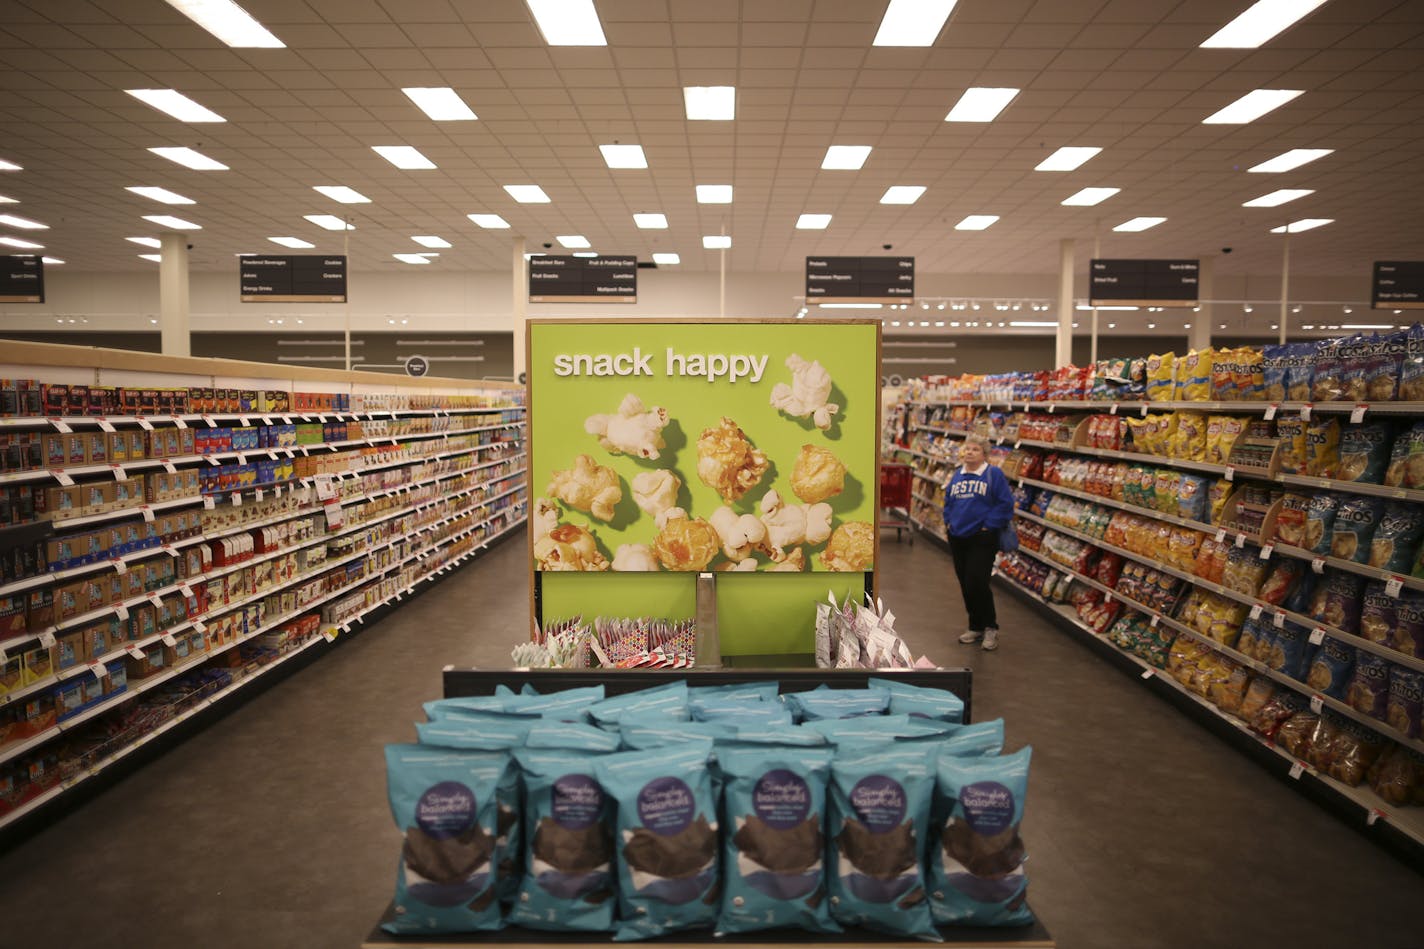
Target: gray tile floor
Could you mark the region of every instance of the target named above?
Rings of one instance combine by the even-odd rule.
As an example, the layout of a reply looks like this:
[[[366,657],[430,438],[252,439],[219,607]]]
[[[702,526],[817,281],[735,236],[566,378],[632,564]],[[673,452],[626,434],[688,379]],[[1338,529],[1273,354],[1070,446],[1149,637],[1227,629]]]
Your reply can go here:
[[[399,839],[386,810],[381,749],[386,742],[411,740],[421,701],[438,695],[442,665],[507,665],[508,645],[523,634],[527,609],[524,543],[506,543],[73,813],[0,857],[0,947],[54,946],[353,949],[389,900]],[[1424,880],[1006,595],[1000,595],[1001,649],[992,654],[953,642],[964,620],[946,555],[925,541],[898,543],[887,533],[882,548],[883,591],[909,644],[942,663],[974,667],[976,718],[1006,717],[1010,749],[1028,743],[1036,747],[1026,823],[1032,902],[1064,949],[1270,946],[1424,948]]]

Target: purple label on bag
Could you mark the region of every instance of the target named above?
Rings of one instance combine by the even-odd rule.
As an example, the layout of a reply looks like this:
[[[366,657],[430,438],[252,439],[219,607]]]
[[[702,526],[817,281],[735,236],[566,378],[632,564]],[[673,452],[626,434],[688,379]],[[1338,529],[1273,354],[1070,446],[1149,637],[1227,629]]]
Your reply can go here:
[[[446,839],[458,835],[474,825],[477,819],[476,799],[472,790],[463,784],[453,781],[439,782],[425,791],[418,800],[415,810],[416,825],[433,839]]]
[[[860,780],[852,789],[849,796],[850,803],[860,821],[873,833],[885,833],[895,829],[903,822],[907,808],[907,798],[903,786],[892,778],[882,775],[871,775]]]
[[[961,789],[959,800],[967,823],[976,833],[987,836],[999,833],[1012,825],[1015,807],[1013,792],[1001,783],[989,781],[970,784]]]
[[[753,790],[752,804],[756,815],[772,828],[778,830],[786,830],[806,820],[811,808],[810,788],[799,775],[784,769],[775,769],[765,773],[757,782]]]
[[[685,829],[692,821],[695,810],[695,801],[691,790],[687,784],[676,777],[659,777],[645,784],[637,796],[637,810],[640,821],[647,829],[664,836],[674,835]]]
[[[557,779],[551,787],[551,815],[556,824],[570,830],[583,830],[596,823],[603,808],[604,795],[600,785],[590,776],[582,774],[568,774]]]

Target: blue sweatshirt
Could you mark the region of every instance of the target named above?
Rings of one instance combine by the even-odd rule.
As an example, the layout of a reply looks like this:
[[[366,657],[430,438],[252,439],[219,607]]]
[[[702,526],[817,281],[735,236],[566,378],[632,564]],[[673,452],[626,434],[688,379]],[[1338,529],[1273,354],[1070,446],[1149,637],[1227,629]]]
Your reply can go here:
[[[1014,508],[1013,493],[1006,476],[995,465],[988,465],[980,475],[970,474],[961,466],[954,472],[945,494],[944,519],[947,531],[953,536],[962,537],[974,535],[984,529],[997,531],[1011,523]]]

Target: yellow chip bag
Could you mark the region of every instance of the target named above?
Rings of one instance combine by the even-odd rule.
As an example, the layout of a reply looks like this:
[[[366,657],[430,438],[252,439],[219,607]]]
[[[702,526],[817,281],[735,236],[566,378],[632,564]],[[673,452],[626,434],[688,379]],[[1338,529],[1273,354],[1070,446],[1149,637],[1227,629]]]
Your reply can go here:
[[[1207,418],[1206,437],[1206,451],[1203,460],[1209,463],[1224,463],[1220,455],[1220,448],[1223,431],[1223,424],[1226,418],[1225,416],[1214,415]]]
[[[1306,473],[1316,477],[1333,478],[1339,465],[1339,452],[1340,430],[1339,420],[1334,417],[1324,421],[1317,421],[1309,424],[1306,431]]]
[[[1220,522],[1221,513],[1231,492],[1232,484],[1223,478],[1217,480],[1210,489],[1211,523],[1215,524]]]
[[[1178,504],[1177,499],[1182,477],[1181,472],[1166,468],[1160,469],[1155,480],[1155,507],[1158,511],[1169,512],[1175,514]]]
[[[1308,423],[1297,416],[1278,418],[1276,425],[1276,431],[1279,443],[1282,472],[1291,474],[1302,473],[1307,470],[1306,439]]]
[[[1207,442],[1206,416],[1199,412],[1176,412],[1178,420],[1171,456],[1183,460],[1204,460]]]
[[[1225,416],[1222,421],[1219,448],[1221,458],[1220,463],[1225,464],[1229,462],[1232,450],[1236,441],[1245,431],[1246,423],[1244,419],[1234,416]]]
[[[1214,362],[1212,349],[1209,347],[1202,350],[1192,350],[1184,357],[1176,362],[1176,397],[1178,401],[1209,401],[1211,396],[1212,372]]]
[[[1148,401],[1172,401],[1175,397],[1175,379],[1174,370],[1175,356],[1172,351],[1159,355],[1149,355],[1146,364],[1146,393]]]

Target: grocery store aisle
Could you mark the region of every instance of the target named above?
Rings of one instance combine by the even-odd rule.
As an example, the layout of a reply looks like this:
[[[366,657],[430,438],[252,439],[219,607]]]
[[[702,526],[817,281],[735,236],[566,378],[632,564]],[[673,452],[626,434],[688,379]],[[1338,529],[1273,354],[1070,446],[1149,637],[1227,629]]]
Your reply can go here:
[[[381,746],[410,738],[421,701],[438,695],[443,664],[501,666],[526,616],[525,545],[515,536],[202,733],[0,858],[0,945],[145,947],[353,949],[389,900],[399,839],[386,810]],[[1306,949],[1359,944],[1422,947],[1417,911],[1424,881],[1063,634],[1047,626],[1007,594],[1000,594],[1003,646],[993,655],[954,642],[963,618],[945,554],[925,540],[898,543],[887,533],[882,549],[884,593],[910,646],[942,663],[976,668],[975,718],[1007,717],[1009,744],[1036,746],[1025,835],[1030,851],[1031,900],[1064,949],[1289,945]]]

